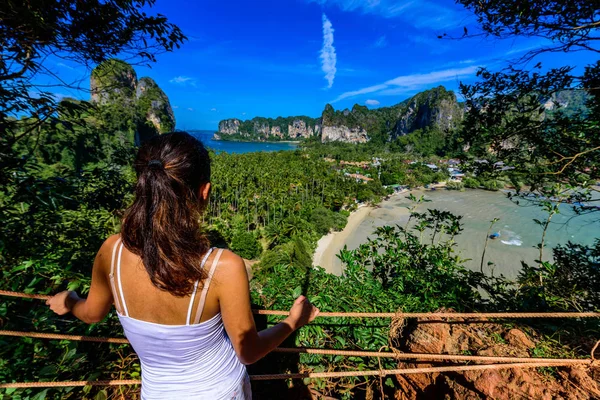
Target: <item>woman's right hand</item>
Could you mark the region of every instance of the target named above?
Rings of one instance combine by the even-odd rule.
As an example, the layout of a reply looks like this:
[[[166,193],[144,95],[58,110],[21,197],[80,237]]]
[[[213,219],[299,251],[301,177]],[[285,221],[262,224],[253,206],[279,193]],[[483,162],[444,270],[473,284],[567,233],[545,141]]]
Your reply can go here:
[[[319,309],[310,303],[310,302],[305,296],[301,295],[295,301],[292,307],[291,307],[289,315],[287,319],[290,324],[294,330],[298,329],[308,323],[313,321],[319,313]]]

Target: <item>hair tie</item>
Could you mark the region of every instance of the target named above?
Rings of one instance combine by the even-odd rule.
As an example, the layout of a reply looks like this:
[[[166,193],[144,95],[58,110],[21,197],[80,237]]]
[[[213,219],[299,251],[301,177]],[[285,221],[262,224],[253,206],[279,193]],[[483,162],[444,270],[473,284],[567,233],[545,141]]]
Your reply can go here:
[[[149,167],[153,167],[155,166],[163,168],[163,163],[159,160],[155,159],[151,160],[150,160],[148,164]]]

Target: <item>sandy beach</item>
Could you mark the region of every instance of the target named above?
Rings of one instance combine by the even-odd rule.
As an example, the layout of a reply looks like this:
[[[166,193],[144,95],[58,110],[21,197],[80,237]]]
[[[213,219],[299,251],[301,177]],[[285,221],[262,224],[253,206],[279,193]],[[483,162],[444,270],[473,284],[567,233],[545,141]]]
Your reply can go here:
[[[424,194],[431,202],[419,205],[416,211],[425,212],[431,208],[443,210],[463,217],[462,222],[464,230],[456,239],[456,254],[461,257],[466,268],[476,271],[480,269],[481,259],[491,218],[499,218],[492,231],[500,234],[500,239],[488,241],[484,264],[486,274],[503,274],[510,279],[515,278],[521,269],[521,259],[533,265],[540,254],[535,245],[540,241],[541,231],[532,219],[544,220],[545,214],[540,208],[524,203],[520,206],[507,199],[505,193],[471,189],[463,192],[440,190],[415,190],[394,194],[374,207],[362,207],[352,213],[344,230],[327,235],[318,242],[318,248],[313,259],[313,265],[319,265],[329,272],[338,275],[342,275],[343,267],[337,256],[346,244],[349,249],[355,249],[367,241],[377,227],[388,225],[405,225],[409,215],[408,206],[415,205],[406,198],[411,192],[417,197]],[[544,253],[544,260],[552,260],[552,247],[571,241],[584,244],[591,244],[597,235],[597,224],[592,216],[575,216],[569,205],[561,205],[561,212],[554,216],[546,237],[547,248]],[[488,261],[493,262],[493,266],[488,266]]]
[[[330,233],[319,240],[317,244],[317,248],[313,257],[313,265],[322,267],[328,272],[338,275],[342,275],[342,270],[341,265],[333,262],[349,237],[354,232],[375,207],[361,206],[349,215],[348,221],[345,227],[342,231]]]
[[[342,275],[342,265],[337,256],[346,244],[351,249],[358,247],[364,241],[361,239],[356,243],[357,232],[362,233],[361,237],[372,234],[377,227],[386,225],[386,221],[407,221],[409,214],[408,209],[388,206],[389,202],[395,199],[403,199],[411,192],[405,191],[392,195],[377,206],[361,206],[349,216],[347,224],[343,230],[339,232],[333,232],[321,238],[317,244],[317,248],[313,257],[313,265],[322,267],[328,272],[337,275]],[[373,221],[381,221],[381,223],[376,223]]]

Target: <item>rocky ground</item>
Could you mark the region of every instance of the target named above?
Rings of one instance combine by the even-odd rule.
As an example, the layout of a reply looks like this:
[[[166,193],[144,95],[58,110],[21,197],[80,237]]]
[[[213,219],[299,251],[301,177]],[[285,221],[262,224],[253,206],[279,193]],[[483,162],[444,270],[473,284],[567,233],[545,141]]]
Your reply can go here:
[[[405,375],[400,375],[396,377],[402,389],[396,392],[395,399],[400,400],[437,399],[496,399],[500,400],[517,399],[600,399],[600,368],[577,367],[510,369],[477,371]],[[423,320],[404,326],[400,322],[393,331],[398,351],[414,353],[459,354],[467,355],[524,357],[539,356],[544,345],[543,340],[529,330],[519,329],[489,322],[479,323],[464,323],[460,318],[449,322],[430,322]],[[401,362],[397,368],[440,366],[440,363]]]

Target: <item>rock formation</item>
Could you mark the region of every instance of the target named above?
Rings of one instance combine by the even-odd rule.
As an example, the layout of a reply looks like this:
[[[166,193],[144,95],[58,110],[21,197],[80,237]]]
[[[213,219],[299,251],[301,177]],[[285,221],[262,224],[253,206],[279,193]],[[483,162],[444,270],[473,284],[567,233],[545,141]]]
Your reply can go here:
[[[137,75],[132,66],[122,60],[112,59],[94,68],[90,80],[91,94],[91,101],[100,107],[109,110],[105,114],[115,122],[125,124],[131,120],[134,126],[136,142],[145,140],[150,137],[175,130],[175,117],[168,98],[152,78],[144,77],[137,80]]]
[[[320,133],[320,125],[318,119],[301,116],[302,117],[279,117],[274,119],[270,118],[256,117],[250,120],[243,121],[235,118],[220,121],[218,130],[215,137],[219,137],[225,140],[254,140],[258,141],[279,140],[297,140],[311,137]]]
[[[138,109],[152,125],[158,133],[166,133],[175,130],[175,117],[168,98],[164,92],[160,88],[153,79],[146,77],[142,77],[138,82],[136,90],[136,94]]]
[[[396,393],[395,399],[410,400],[444,398],[471,400],[486,399],[508,400],[517,398],[538,399],[600,399],[600,386],[583,366],[557,368],[557,373],[552,376],[542,374],[538,369],[532,368],[467,371],[459,373],[436,373],[401,375],[395,376],[401,388]],[[501,325],[488,323],[464,324],[460,318],[455,318],[452,323],[444,322],[433,322],[422,319],[403,328],[400,320],[398,325],[399,329],[392,338],[400,352],[415,353],[448,354],[509,357],[531,357],[539,339],[528,335],[522,330],[515,328],[506,328]],[[419,362],[400,362],[398,368],[426,367],[448,365],[443,363]]]
[[[275,137],[282,139],[284,138],[282,131],[281,133],[281,128],[278,126],[272,126],[271,129],[270,136]]]
[[[306,122],[302,120],[294,120],[292,124],[288,126],[288,134],[290,138],[308,138],[314,134],[314,129],[306,124]]]
[[[458,103],[455,95],[452,91],[447,91],[442,87],[420,93],[411,98],[407,103],[401,117],[397,122],[393,134],[394,137],[408,134],[416,130],[434,126],[446,132],[451,130],[457,127],[463,119],[464,109]]]
[[[359,126],[350,128],[346,126],[343,125],[339,126],[324,126],[322,130],[321,138],[322,142],[336,141],[340,141],[352,143],[364,143],[369,140],[366,130]]]
[[[335,111],[332,106],[328,104],[323,112],[322,117],[323,124],[321,136],[322,141],[342,141],[359,143],[376,138],[385,141],[407,134],[419,129],[430,128],[436,128],[444,132],[454,129],[462,120],[464,111],[462,106],[458,103],[455,94],[441,86],[436,88],[422,92],[405,101],[394,106],[372,109],[356,104],[351,110]]]
[[[318,135],[323,142],[334,141],[341,141],[353,143],[363,143],[376,138],[382,141],[392,140],[399,136],[406,135],[419,129],[434,128],[447,132],[457,127],[463,119],[464,107],[458,102],[454,93],[441,86],[420,93],[394,106],[371,109],[357,104],[350,110],[335,111],[329,103],[325,108],[320,119],[305,117],[279,117],[274,119],[258,117],[245,121],[234,119],[220,121],[217,135],[224,139],[253,140],[293,140],[310,138]]]
[[[132,66],[125,62],[117,59],[111,59],[99,65],[92,71],[90,79],[91,99],[92,102],[100,105],[105,105],[110,102],[120,101],[132,102],[135,97],[135,93],[137,84],[137,75]]]
[[[218,132],[221,134],[228,135],[232,135],[237,134],[239,133],[240,121],[239,119],[226,119],[228,120],[223,120],[219,122]]]

